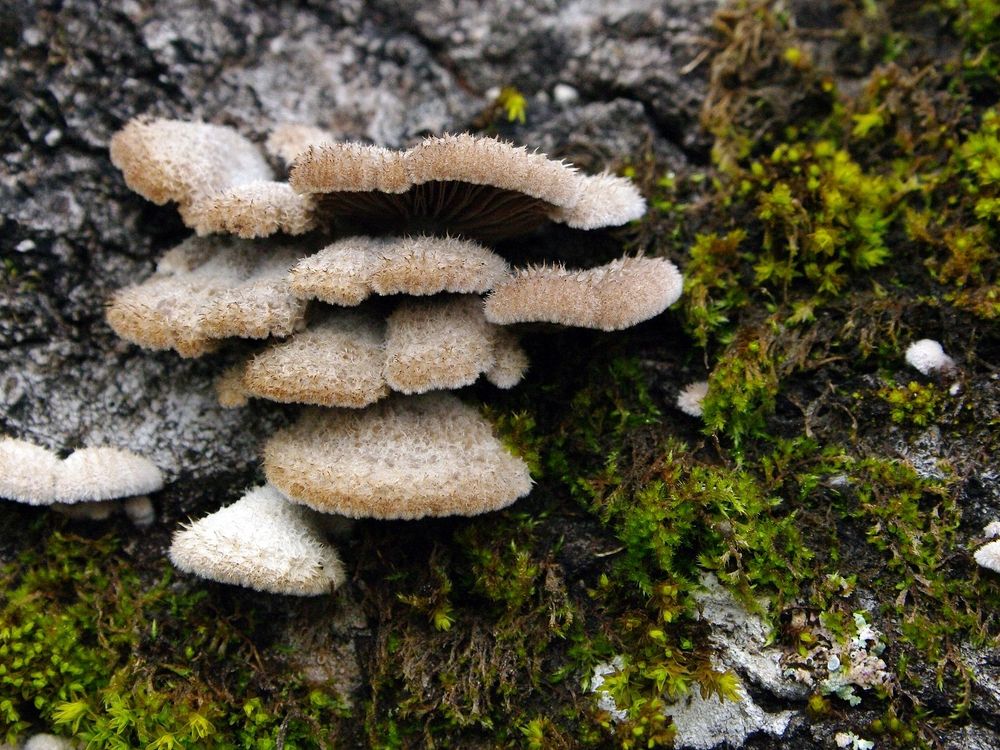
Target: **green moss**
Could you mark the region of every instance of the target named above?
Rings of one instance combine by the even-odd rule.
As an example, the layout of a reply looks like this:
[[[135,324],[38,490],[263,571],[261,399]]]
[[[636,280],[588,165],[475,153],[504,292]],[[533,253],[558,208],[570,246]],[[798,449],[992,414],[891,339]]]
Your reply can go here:
[[[274,748],[282,735],[285,747],[316,747],[319,729],[344,712],[338,696],[306,688],[292,675],[280,690],[237,701],[234,695],[252,695],[262,687],[249,662],[249,646],[244,633],[206,606],[204,589],[189,593],[172,585],[170,567],[165,563],[156,571],[138,571],[113,536],[90,540],[54,532],[37,551],[26,552],[14,563],[0,568],[0,689],[0,736],[10,741],[30,729],[68,733],[92,748]],[[293,715],[285,714],[288,704],[298,707]]]

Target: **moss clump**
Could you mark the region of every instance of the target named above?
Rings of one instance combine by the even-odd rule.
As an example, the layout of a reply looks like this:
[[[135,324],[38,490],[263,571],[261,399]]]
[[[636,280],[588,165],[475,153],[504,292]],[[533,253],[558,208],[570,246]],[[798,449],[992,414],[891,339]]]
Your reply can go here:
[[[92,540],[54,532],[34,551],[25,552],[13,563],[0,567],[0,684],[4,698],[0,703],[0,736],[10,743],[31,728],[70,734],[92,748],[222,748],[231,747],[276,748],[280,738],[286,748],[317,747],[322,737],[336,734],[328,725],[344,712],[340,697],[319,689],[308,689],[292,674],[279,690],[266,688],[254,668],[244,623],[232,622],[207,603],[204,589],[188,592],[172,584],[170,567],[164,562],[155,570],[139,570],[112,535]]]

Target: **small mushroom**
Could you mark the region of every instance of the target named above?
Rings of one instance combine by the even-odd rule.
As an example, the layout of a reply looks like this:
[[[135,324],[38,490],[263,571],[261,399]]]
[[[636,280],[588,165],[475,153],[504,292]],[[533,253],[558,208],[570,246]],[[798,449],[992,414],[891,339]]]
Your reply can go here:
[[[255,181],[223,190],[198,205],[198,220],[195,228],[198,234],[228,233],[247,239],[270,236],[278,232],[294,235],[303,234],[317,227],[312,198],[298,194],[285,182],[267,181]]]
[[[996,540],[988,543],[979,548],[974,554],[974,558],[978,565],[998,573],[1000,573],[1000,540]]]
[[[106,315],[108,323],[119,336],[148,349],[174,349],[184,357],[197,357],[216,348],[220,339],[230,337],[259,338],[288,335],[302,326],[306,303],[292,294],[287,277],[289,269],[303,254],[302,250],[268,243],[255,243],[227,238],[204,238],[192,237],[170,251],[160,260],[155,275],[140,284],[128,287],[116,293],[109,304]]]
[[[703,413],[702,403],[708,392],[709,385],[707,381],[699,381],[689,384],[681,389],[676,401],[676,405],[681,411],[690,416],[697,417],[701,417]]]
[[[292,504],[272,486],[265,485],[250,490],[238,501],[187,526],[175,534],[169,552],[172,563],[181,570],[208,579],[274,593],[307,596],[329,593],[344,582],[345,574],[336,550],[323,539],[316,514],[301,506]]]
[[[140,496],[157,491],[163,487],[162,473],[152,462],[129,451],[111,447],[90,447],[77,450],[62,461],[51,451],[23,440],[6,437],[0,439],[0,496],[31,505],[48,505],[72,517],[106,519],[117,507],[115,501],[121,498]],[[151,503],[138,520],[129,514],[138,525],[151,523]]]
[[[922,339],[911,344],[907,349],[905,355],[906,362],[924,375],[930,375],[938,373],[947,373],[955,369],[955,364],[953,359],[945,353],[940,343],[930,339]]]
[[[448,237],[417,236],[382,238],[355,236],[334,243],[299,262],[290,273],[291,288],[299,297],[316,298],[334,305],[356,305],[373,293],[381,295],[400,294],[423,296],[443,292],[466,293],[484,293],[508,275],[510,269],[501,257],[474,242]]]
[[[426,516],[473,515],[503,508],[530,491],[531,481],[525,462],[507,452],[480,414],[451,395],[438,393],[404,398],[394,397],[363,411],[311,409],[296,424],[275,434],[265,446],[264,470],[269,482],[294,501],[324,512],[357,517],[413,519]]]
[[[658,315],[678,299],[683,287],[683,280],[677,268],[665,258],[620,258],[600,267],[584,270],[569,270],[560,266],[517,269],[509,279],[497,285],[485,300],[486,320],[501,325],[526,322],[545,322],[611,331],[626,328]]]

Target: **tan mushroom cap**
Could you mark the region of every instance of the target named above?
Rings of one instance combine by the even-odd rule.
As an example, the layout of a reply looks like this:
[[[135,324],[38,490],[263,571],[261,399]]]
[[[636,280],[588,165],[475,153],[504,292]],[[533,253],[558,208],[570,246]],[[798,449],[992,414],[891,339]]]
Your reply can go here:
[[[473,383],[482,374],[501,388],[509,388],[518,382],[527,368],[527,359],[515,336],[485,321],[480,298],[473,295],[401,301],[384,325],[365,310],[335,310],[303,332],[271,346],[242,365],[225,372],[215,384],[221,404],[230,407],[243,406],[250,395],[275,401],[337,407],[362,408],[382,399],[393,390],[411,394],[440,389],[454,389]]]
[[[246,239],[270,236],[278,232],[296,236],[316,228],[313,199],[295,192],[287,183],[272,181],[255,181],[226,189],[197,204],[191,209],[194,216],[193,226],[199,235],[227,233]]]
[[[274,345],[257,355],[242,368],[238,385],[223,379],[219,395],[229,399],[231,405],[240,405],[234,395],[239,387],[243,394],[283,402],[359,408],[366,406],[388,395],[389,390],[383,375],[383,324],[369,315],[354,310],[340,310],[334,312],[326,319],[284,342]]]
[[[646,205],[638,191],[628,180],[605,174],[592,177],[583,176],[572,166],[492,138],[462,134],[427,139],[407,151],[399,152],[359,144],[345,143],[312,148],[298,158],[288,179],[296,191],[317,196],[318,211],[349,218],[380,231],[428,227],[437,232],[444,230],[463,236],[496,240],[530,231],[548,219],[587,229],[622,224],[642,214]]]
[[[230,337],[259,338],[288,335],[301,326],[306,304],[291,293],[287,278],[288,270],[303,254],[302,249],[221,238],[202,238],[192,237],[167,253],[158,264],[157,272],[143,283],[120,290],[111,300],[106,314],[109,325],[122,338],[149,349],[174,349],[184,357],[196,357],[216,348],[219,339]]]
[[[203,123],[158,119],[139,118],[131,121],[111,138],[110,149],[112,163],[121,170],[128,186],[144,197],[158,204],[176,202],[182,217],[189,226],[195,226],[198,210],[191,210],[199,203],[235,186],[257,181],[274,179],[272,171],[256,146],[231,128]]]
[[[621,258],[596,268],[585,270],[568,270],[563,267],[536,267],[516,270],[510,279],[498,285],[485,300],[485,312],[487,320],[502,325],[525,322],[546,322],[611,331],[626,328],[658,315],[677,300],[682,292],[683,282],[680,272],[665,258]]]
[[[418,236],[376,238],[356,236],[337,241],[299,263],[292,269],[290,278],[293,291],[302,298],[316,298],[331,304],[348,306],[358,304],[373,293],[381,295],[402,294],[421,296],[446,292],[479,294],[489,290],[509,274],[507,263],[499,256],[477,243],[457,238]]]
[[[291,165],[297,158],[311,147],[331,143],[336,140],[332,133],[324,129],[315,126],[297,123],[281,123],[273,128],[265,143],[265,148],[268,153],[280,159],[287,165]]]
[[[54,452],[23,440],[6,437],[0,440],[0,496],[32,505],[72,504],[100,501],[145,494],[160,490],[163,485],[163,477],[158,467],[147,459],[129,451],[111,447],[91,447],[78,450],[62,461]]]
[[[344,582],[345,574],[336,550],[324,540],[314,514],[304,507],[292,504],[273,487],[266,485],[249,490],[238,502],[190,524],[175,534],[169,553],[172,563],[181,570],[209,579],[273,593],[307,596],[330,593]]]
[[[310,410],[293,426],[277,433],[265,447],[264,468],[267,479],[292,500],[319,510],[354,517],[412,519],[426,516],[473,515],[503,508],[530,491],[531,481],[526,464],[506,451],[479,413],[450,394],[430,394],[422,396],[390,399],[363,411]]]
[[[388,318],[385,351],[385,379],[393,390],[409,394],[441,389],[456,389],[475,382],[481,374],[490,370],[495,365],[494,341],[494,326],[485,320],[480,298],[476,296],[459,296],[454,298],[422,300],[404,300]]]

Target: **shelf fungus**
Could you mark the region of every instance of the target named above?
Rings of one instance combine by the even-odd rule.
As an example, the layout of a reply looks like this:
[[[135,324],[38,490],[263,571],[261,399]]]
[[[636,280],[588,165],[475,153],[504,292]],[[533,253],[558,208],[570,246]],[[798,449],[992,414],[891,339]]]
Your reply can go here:
[[[362,411],[308,410],[296,424],[275,434],[264,448],[264,469],[267,479],[291,500],[324,512],[362,518],[403,519],[450,515],[474,515],[506,507],[530,491],[531,481],[526,464],[506,450],[477,411],[450,394],[430,394],[406,398],[398,396]]]
[[[44,505],[72,517],[100,520],[109,517],[119,506],[118,500],[125,500],[124,511],[137,526],[148,526],[154,519],[152,504],[146,496],[163,488],[163,477],[158,467],[147,459],[129,451],[112,447],[90,447],[77,450],[64,459],[48,449],[17,438],[0,437],[0,497],[31,505]]]
[[[292,504],[272,486],[267,485],[248,490],[240,500],[184,527],[174,535],[169,554],[174,565],[183,571],[213,580],[273,593],[305,596],[329,593],[342,584],[345,578],[343,567],[335,549],[324,540],[317,514],[302,506]]]
[[[682,276],[666,258],[625,257],[595,268],[534,267],[513,270],[494,244],[554,221],[582,231],[624,224],[644,214],[646,202],[630,180],[609,174],[585,175],[571,165],[493,138],[465,134],[426,138],[407,150],[337,141],[331,133],[307,124],[280,125],[272,131],[262,150],[229,127],[139,118],[112,139],[112,157],[130,187],[156,203],[176,202],[183,220],[199,234],[238,235],[191,238],[164,256],[151,279],[116,293],[107,309],[108,324],[125,339],[150,349],[173,349],[186,358],[210,353],[225,339],[271,339],[215,381],[221,404],[245,407],[253,397],[305,406],[297,422],[273,435],[264,446],[264,471],[269,484],[176,533],[170,556],[176,566],[204,577],[276,593],[323,594],[343,582],[343,567],[320,533],[321,513],[357,518],[404,519],[485,513],[507,507],[532,489],[526,462],[508,452],[477,410],[448,392],[484,379],[503,389],[520,383],[530,363],[511,324],[541,322],[616,331],[649,319],[673,303],[681,293]],[[287,181],[276,180],[268,159],[289,169]],[[259,239],[279,232],[304,238]]]

